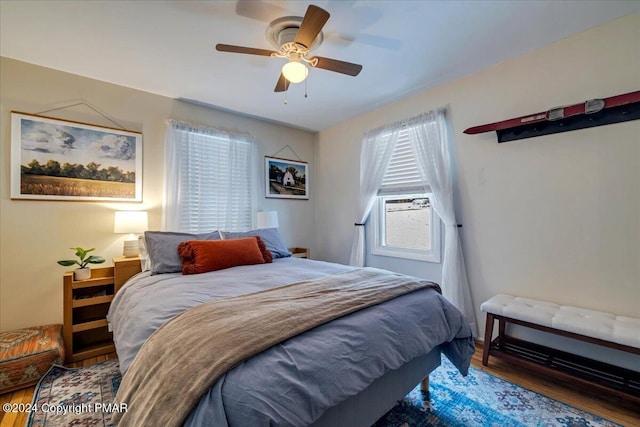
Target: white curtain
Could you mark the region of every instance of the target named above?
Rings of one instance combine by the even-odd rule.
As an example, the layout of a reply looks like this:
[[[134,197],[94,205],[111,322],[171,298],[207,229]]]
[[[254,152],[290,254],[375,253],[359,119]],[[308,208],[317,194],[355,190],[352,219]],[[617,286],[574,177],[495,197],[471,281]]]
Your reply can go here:
[[[252,228],[256,210],[255,172],[257,168],[256,163],[255,142],[250,136],[216,129],[207,128],[169,119],[167,123],[165,143],[165,189],[164,229],[173,231],[206,232],[215,230],[240,231]]]
[[[477,332],[476,319],[458,230],[454,207],[451,164],[446,127],[444,108],[412,118],[408,122],[410,137],[414,142],[415,153],[419,171],[425,181],[429,183],[433,197],[433,208],[443,221],[445,226],[445,234],[442,279],[442,287],[443,295],[459,309],[466,317],[475,336]]]
[[[350,259],[350,265],[362,267],[364,263],[365,233],[364,225],[375,202],[379,188],[381,184],[403,123],[398,123],[370,131],[365,134],[361,150],[360,173],[360,196],[358,208],[358,217],[356,223]]]

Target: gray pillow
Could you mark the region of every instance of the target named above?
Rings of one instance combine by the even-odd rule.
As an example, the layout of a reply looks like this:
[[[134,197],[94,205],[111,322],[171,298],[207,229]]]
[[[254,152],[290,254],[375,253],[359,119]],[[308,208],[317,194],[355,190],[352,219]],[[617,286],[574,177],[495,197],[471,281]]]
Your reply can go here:
[[[282,241],[277,228],[269,228],[265,229],[258,229],[245,232],[227,232],[223,231],[221,232],[223,240],[238,238],[258,236],[262,239],[266,247],[272,254],[274,259],[279,258],[289,257],[292,255]]]
[[[196,234],[174,232],[146,231],[144,234],[146,250],[147,250],[151,266],[151,275],[166,273],[174,273],[182,271],[182,261],[178,253],[178,246],[181,242],[191,240],[221,240],[220,232],[216,231],[208,233]]]

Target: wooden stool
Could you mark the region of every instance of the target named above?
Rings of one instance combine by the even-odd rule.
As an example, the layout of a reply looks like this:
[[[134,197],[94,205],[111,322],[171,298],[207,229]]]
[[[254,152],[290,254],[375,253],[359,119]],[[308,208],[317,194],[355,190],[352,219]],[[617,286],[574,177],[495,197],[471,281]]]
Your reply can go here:
[[[64,360],[64,348],[61,331],[62,325],[46,325],[9,331],[0,333],[0,394],[31,386],[37,383],[42,376],[48,371],[53,364],[62,364]]]

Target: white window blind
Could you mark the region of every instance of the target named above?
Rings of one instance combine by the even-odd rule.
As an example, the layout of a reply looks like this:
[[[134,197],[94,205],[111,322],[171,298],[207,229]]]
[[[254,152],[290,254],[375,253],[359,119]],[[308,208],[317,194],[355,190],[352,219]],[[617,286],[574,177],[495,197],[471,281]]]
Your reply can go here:
[[[415,150],[409,136],[408,128],[404,127],[400,132],[388,165],[381,185],[378,191],[378,195],[395,195],[406,194],[425,193],[430,191],[429,186],[424,183],[417,166]]]
[[[254,143],[250,137],[209,129],[200,129],[180,123],[171,122],[172,133],[166,144],[171,144],[168,154],[173,157],[168,160],[174,167],[168,169],[168,179],[173,181],[173,185],[167,185],[168,197],[166,217],[168,228],[176,231],[205,232],[216,230],[235,231],[247,230],[252,228],[255,210],[254,205]]]

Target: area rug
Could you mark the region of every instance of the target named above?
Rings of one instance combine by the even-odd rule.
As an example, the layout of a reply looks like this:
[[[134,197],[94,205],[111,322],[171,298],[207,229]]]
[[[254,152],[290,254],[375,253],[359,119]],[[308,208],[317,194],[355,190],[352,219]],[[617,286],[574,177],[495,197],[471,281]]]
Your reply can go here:
[[[441,366],[430,374],[430,399],[424,399],[419,385],[406,395],[404,399],[376,423],[374,427],[555,427],[622,427],[620,425],[526,389],[474,368],[470,368],[468,376],[464,378],[444,356]]]
[[[112,427],[111,418],[116,408],[113,403],[121,378],[117,358],[83,368],[66,368],[55,364],[43,377],[37,385],[32,402],[38,412],[30,412],[27,423],[27,427],[62,426],[79,426]]]
[[[442,365],[430,375],[430,400],[424,400],[418,385],[397,405],[376,423],[374,427],[543,427],[622,427],[617,424],[528,390],[472,367],[467,378],[462,377],[449,361],[443,357]],[[26,427],[63,426],[77,426],[112,427],[111,416],[116,408],[110,407],[119,386],[121,378],[117,360],[110,360],[85,368],[71,369],[55,366],[45,375],[37,386],[33,402],[40,408],[47,404],[49,412],[40,411],[30,414]]]

